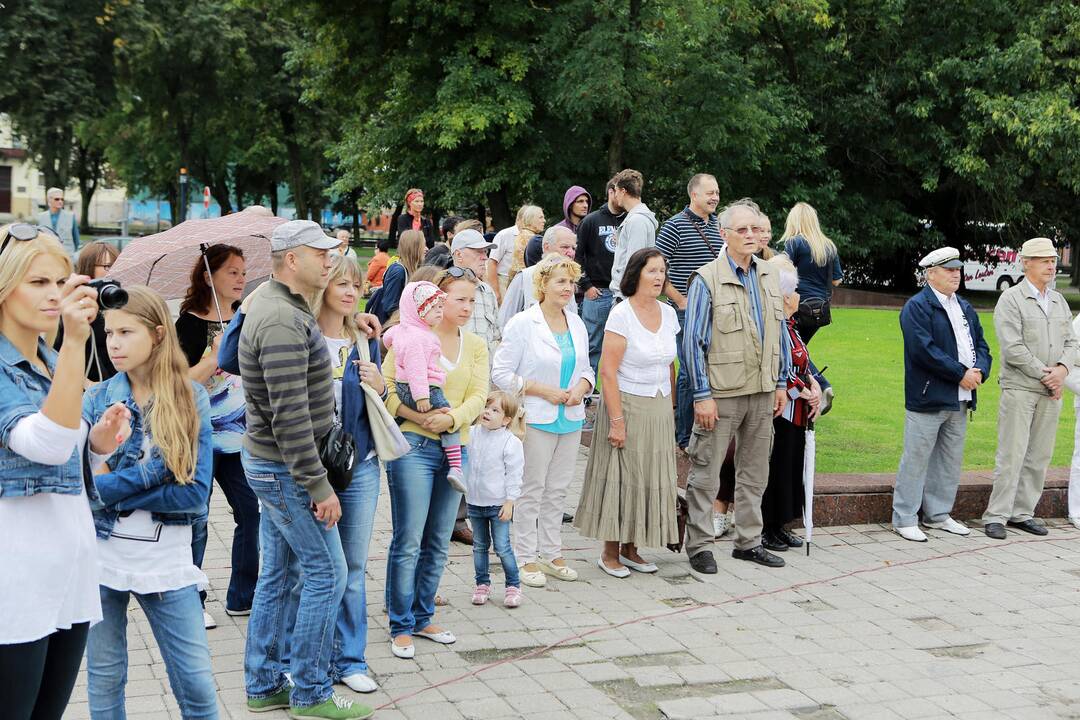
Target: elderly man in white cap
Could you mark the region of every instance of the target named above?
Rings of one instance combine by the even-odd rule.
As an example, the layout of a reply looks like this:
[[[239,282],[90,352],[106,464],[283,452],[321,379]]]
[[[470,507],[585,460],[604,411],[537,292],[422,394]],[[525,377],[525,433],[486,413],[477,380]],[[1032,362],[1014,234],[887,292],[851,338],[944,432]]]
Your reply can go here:
[[[928,538],[918,525],[918,515],[921,509],[924,526],[959,535],[968,535],[971,530],[950,516],[959,483],[968,413],[976,408],[976,388],[986,380],[990,372],[991,356],[977,314],[971,305],[957,295],[963,265],[955,248],[943,247],[928,254],[919,263],[926,273],[926,286],[905,304],[899,319],[904,339],[905,388],[905,422],[904,445],[893,496],[893,528],[906,540],[925,542]]]
[[[1025,279],[1002,293],[994,311],[994,322],[1001,353],[998,441],[992,493],[983,520],[986,536],[996,539],[1006,539],[1005,525],[1036,535],[1047,535],[1047,529],[1032,516],[1043,490],[1046,471],[1052,456],[1061,404],[1064,379],[1078,358],[1078,343],[1073,331],[1070,310],[1063,296],[1052,288],[1057,268],[1057,252],[1048,238],[1034,238],[1024,243],[1020,251]]]
[[[498,301],[495,291],[483,280],[485,267],[490,250],[495,247],[494,243],[487,241],[481,233],[474,229],[464,229],[454,234],[450,247],[453,265],[450,272],[454,275],[453,268],[470,270],[477,282],[474,310],[464,329],[477,335],[484,339],[489,351],[489,365],[501,338],[501,331],[498,322]]]
[[[347,563],[336,525],[343,513],[318,449],[335,422],[335,408],[331,359],[310,305],[310,298],[327,286],[332,251],[339,245],[337,239],[328,237],[316,222],[295,219],[275,227],[270,241],[273,275],[249,309],[239,337],[239,363],[247,409],[247,425],[243,441],[242,461],[249,486],[261,502],[261,570],[248,623],[245,659],[245,685],[248,709],[257,712],[288,708],[292,718],[367,718],[371,709],[334,694],[330,668],[337,616],[345,589]],[[294,623],[290,613],[292,588],[301,585]],[[289,649],[288,666],[282,656],[283,648]]]

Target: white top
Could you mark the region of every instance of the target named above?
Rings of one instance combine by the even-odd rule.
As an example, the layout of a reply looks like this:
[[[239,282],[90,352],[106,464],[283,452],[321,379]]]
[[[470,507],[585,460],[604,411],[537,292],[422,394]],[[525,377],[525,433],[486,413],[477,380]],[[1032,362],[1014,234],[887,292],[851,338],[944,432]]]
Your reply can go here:
[[[209,586],[206,576],[193,562],[191,548],[193,528],[189,525],[167,525],[153,520],[151,511],[136,510],[118,518],[108,539],[98,541],[98,551],[101,585],[119,591],[129,591],[141,594],[159,593],[196,585],[202,590]],[[152,442],[146,432],[139,462],[149,455]]]
[[[680,328],[675,310],[668,304],[655,301],[661,310],[661,325],[657,332],[650,332],[640,321],[628,300],[614,305],[604,330],[626,338],[627,347],[617,373],[619,390],[633,395],[653,398],[659,393],[668,398],[671,393],[670,367],[676,356],[676,336]]]
[[[347,359],[352,350],[352,340],[348,338],[341,339],[328,337],[323,335],[331,359],[333,387],[335,402],[335,414],[339,422],[342,403],[342,383]]]
[[[562,352],[543,315],[541,305],[534,305],[515,316],[504,329],[503,339],[495,355],[491,373],[492,383],[501,390],[518,395],[527,380],[560,388]],[[576,364],[568,387],[573,387],[584,377],[595,388],[595,375],[589,362],[587,329],[579,316],[563,309],[575,350]],[[554,422],[558,417],[558,407],[541,397],[526,394],[524,401],[526,419],[529,424],[544,424]],[[566,420],[585,420],[584,403],[564,408]]]
[[[41,493],[24,497],[5,497],[0,500],[0,527],[4,532],[0,544],[0,576],[6,579],[5,588],[0,594],[0,644],[12,644],[36,641],[58,630],[83,622],[96,623],[102,619],[94,525],[85,490],[76,495]],[[78,429],[63,428],[39,412],[20,419],[10,434],[10,450],[32,461],[52,465],[64,464],[74,451],[82,454],[89,428],[84,421]]]
[[[465,475],[466,501],[471,505],[488,507],[501,505],[508,500],[516,500],[521,494],[524,466],[523,443],[506,428],[491,431],[476,423],[470,430],[467,470]]]
[[[931,286],[933,292],[946,311],[953,329],[957,350],[958,361],[967,368],[975,367],[976,354],[967,319],[961,308],[955,293],[949,296],[944,295]],[[972,401],[972,391],[958,385],[958,400],[963,401]]]
[[[491,250],[488,258],[497,262],[497,274],[503,277],[508,276],[513,258],[513,254],[517,236],[519,231],[515,224],[498,232],[493,239],[495,246]]]

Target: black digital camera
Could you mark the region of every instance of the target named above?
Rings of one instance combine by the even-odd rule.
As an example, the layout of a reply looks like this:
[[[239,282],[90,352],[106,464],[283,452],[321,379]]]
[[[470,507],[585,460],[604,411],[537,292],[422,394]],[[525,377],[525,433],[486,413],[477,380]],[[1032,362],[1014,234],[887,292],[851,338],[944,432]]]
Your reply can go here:
[[[123,289],[118,281],[106,279],[97,279],[86,283],[86,287],[94,288],[97,292],[97,301],[100,310],[118,309],[122,308],[127,304],[129,297],[127,291]]]

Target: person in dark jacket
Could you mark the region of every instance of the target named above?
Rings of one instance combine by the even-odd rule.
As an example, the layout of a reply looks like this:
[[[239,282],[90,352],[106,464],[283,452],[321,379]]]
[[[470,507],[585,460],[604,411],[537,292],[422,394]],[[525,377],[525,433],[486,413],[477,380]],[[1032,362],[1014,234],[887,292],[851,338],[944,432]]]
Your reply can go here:
[[[959,482],[968,414],[976,408],[976,389],[988,378],[992,360],[978,317],[971,305],[957,295],[963,265],[955,248],[945,247],[931,252],[919,262],[926,271],[927,286],[905,304],[899,319],[904,338],[905,400],[906,411],[903,453],[898,470],[893,499],[893,525],[896,532],[908,541],[925,542],[927,537],[918,526],[918,515],[921,507],[924,526],[959,535],[969,535],[970,529],[950,517]]]
[[[406,193],[404,200],[404,208],[397,220],[397,232],[401,233],[408,230],[417,230],[424,234],[426,248],[431,249],[438,238],[438,234],[430,219],[422,215],[425,204],[424,194],[422,190],[415,188],[411,188]]]

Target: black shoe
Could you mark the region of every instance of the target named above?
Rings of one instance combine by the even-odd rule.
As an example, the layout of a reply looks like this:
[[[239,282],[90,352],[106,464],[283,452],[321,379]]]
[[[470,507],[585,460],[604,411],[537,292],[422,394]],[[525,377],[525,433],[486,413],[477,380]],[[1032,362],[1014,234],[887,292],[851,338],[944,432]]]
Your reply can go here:
[[[787,542],[774,531],[764,531],[761,536],[761,542],[763,547],[768,550],[780,552],[786,552],[789,548]]]
[[[1004,525],[1000,523],[989,523],[984,526],[984,531],[987,537],[999,540],[1004,540],[1007,536]]]
[[[1048,530],[1042,525],[1038,523],[1032,518],[1022,522],[1008,521],[1008,526],[1013,527],[1028,533],[1038,536],[1044,536],[1048,535]]]
[[[780,528],[776,535],[785,542],[789,548],[797,548],[802,547],[804,543],[803,539],[784,528]]]
[[[688,559],[693,570],[703,574],[717,574],[717,567],[715,560],[711,551],[704,550],[697,553]]]
[[[731,556],[736,559],[750,561],[763,566],[776,568],[782,567],[786,564],[783,559],[767,551],[761,545],[746,550],[734,549]]]

